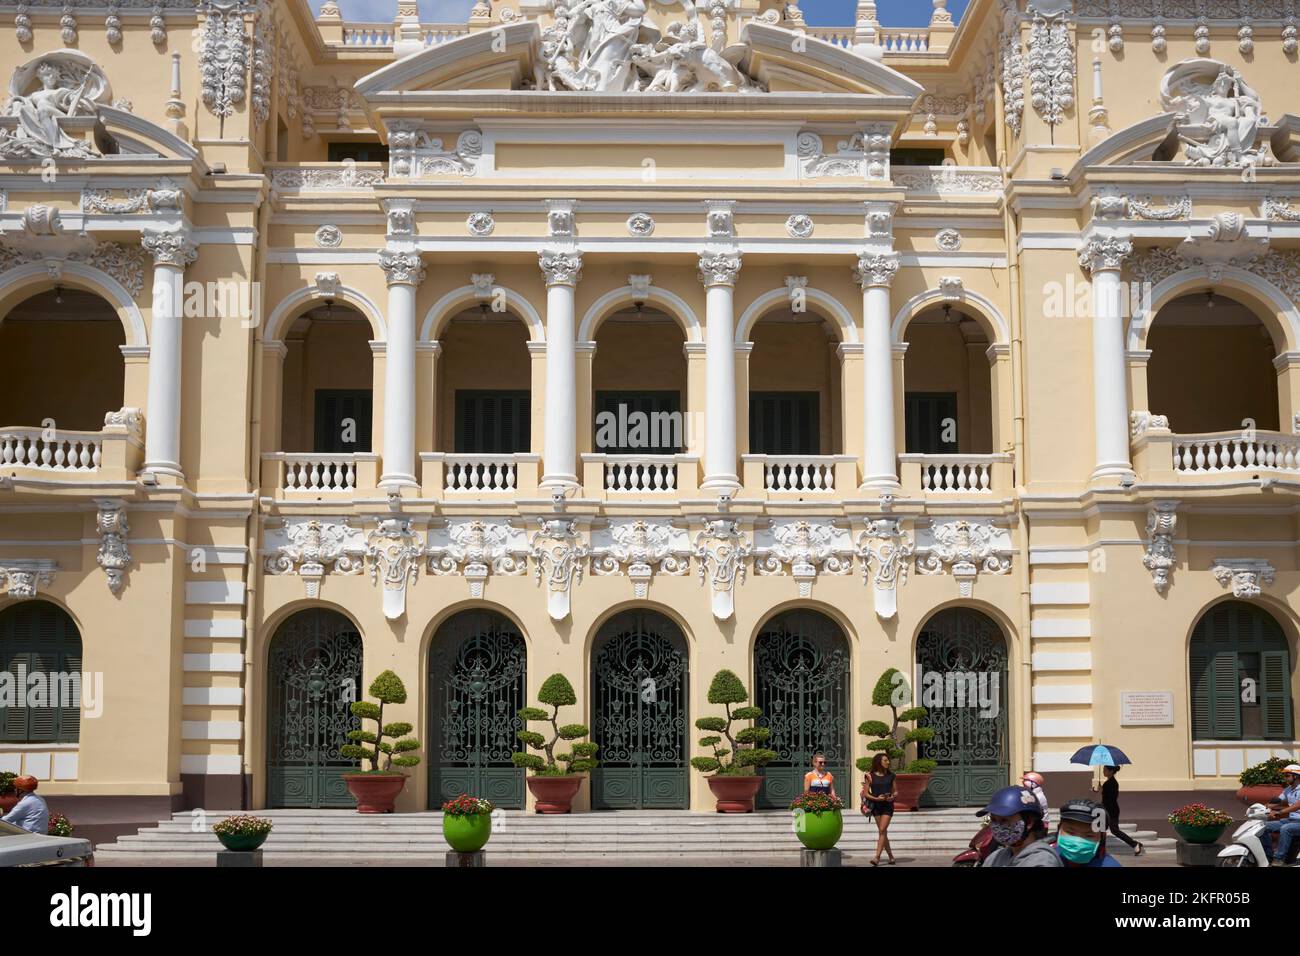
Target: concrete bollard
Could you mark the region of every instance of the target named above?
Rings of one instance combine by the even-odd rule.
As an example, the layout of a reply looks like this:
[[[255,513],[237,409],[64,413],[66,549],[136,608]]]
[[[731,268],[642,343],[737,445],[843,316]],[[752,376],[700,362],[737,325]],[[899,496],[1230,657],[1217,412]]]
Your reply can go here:
[[[486,866],[486,856],[485,851],[481,850],[468,853],[463,853],[452,850],[448,850],[445,856],[445,866],[449,868],[477,868]]]
[[[244,868],[254,867],[259,868],[263,866],[263,851],[259,849],[251,851],[223,850],[217,852],[217,867],[221,868],[225,867]]]
[[[800,851],[800,868],[817,867],[842,867],[842,852],[837,848],[826,850],[814,850],[805,848]]]
[[[1179,865],[1193,867],[1217,867],[1217,857],[1223,847],[1220,843],[1205,844],[1190,843],[1180,839],[1177,845],[1176,855]]]

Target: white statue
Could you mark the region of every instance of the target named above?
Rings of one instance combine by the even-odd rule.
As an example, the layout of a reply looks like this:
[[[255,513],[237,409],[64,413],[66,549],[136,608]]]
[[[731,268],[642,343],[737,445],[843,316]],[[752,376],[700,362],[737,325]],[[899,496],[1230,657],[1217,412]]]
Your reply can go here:
[[[734,46],[720,53],[712,49],[703,38],[698,19],[693,18],[685,23],[676,22],[667,27],[665,39],[657,48],[646,45],[638,46],[632,54],[636,65],[653,74],[653,78],[646,90],[656,92],[752,92],[759,89],[726,58],[732,54],[737,60],[745,51],[744,46]]]
[[[96,115],[98,103],[108,95],[108,82],[101,69],[87,58],[71,50],[39,58],[14,70],[9,89],[10,98],[4,114],[17,118],[16,128],[0,128],[0,158],[19,159],[40,159],[54,157],[87,158],[98,155],[86,140],[69,136],[60,121],[75,117]]]
[[[1234,67],[1211,59],[1192,59],[1179,64],[1168,71],[1162,81],[1161,100],[1166,109],[1176,112],[1178,136],[1185,147],[1186,164],[1213,167],[1247,167],[1273,164],[1267,144],[1254,147],[1261,126],[1267,124],[1259,94],[1249,86]]]

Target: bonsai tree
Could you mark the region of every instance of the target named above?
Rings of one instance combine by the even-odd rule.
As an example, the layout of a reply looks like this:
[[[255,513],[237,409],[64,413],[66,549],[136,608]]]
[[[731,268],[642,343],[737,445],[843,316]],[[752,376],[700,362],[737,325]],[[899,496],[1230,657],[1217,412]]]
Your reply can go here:
[[[359,701],[350,704],[350,712],[360,719],[375,721],[376,731],[361,729],[350,731],[347,738],[352,742],[340,747],[341,756],[370,762],[370,769],[364,772],[375,774],[396,774],[401,772],[392,768],[411,767],[421,762],[419,756],[412,753],[421,746],[418,740],[407,736],[414,727],[408,722],[383,723],[383,711],[386,704],[403,704],[408,696],[402,680],[392,670],[385,670],[374,679],[367,693],[379,702]]]
[[[777,758],[777,752],[760,747],[770,736],[770,729],[749,725],[732,732],[732,724],[736,721],[752,722],[762,716],[762,710],[755,706],[743,706],[732,709],[732,705],[745,703],[749,696],[741,680],[731,670],[723,669],[715,675],[710,685],[707,697],[709,703],[724,705],[726,716],[708,716],[699,718],[694,722],[697,729],[711,733],[699,739],[699,746],[713,749],[713,756],[698,756],[691,759],[691,765],[702,772],[720,775],[753,776],[756,769]]]
[[[869,720],[859,724],[858,733],[864,736],[876,738],[867,745],[867,749],[886,753],[895,765],[905,758],[905,748],[908,743],[928,743],[934,739],[934,729],[926,727],[914,727],[906,730],[902,725],[915,722],[925,717],[928,711],[922,706],[908,706],[912,701],[911,688],[904,675],[894,667],[881,674],[872,692],[872,704],[881,707],[888,707],[892,714],[892,725],[880,720]],[[931,774],[938,764],[932,759],[916,759],[907,764],[901,773]],[[856,761],[857,768],[865,773],[871,770],[871,758],[863,757]]]
[[[549,741],[542,733],[524,729],[517,733],[517,738],[528,747],[541,753],[516,752],[512,754],[512,761],[516,766],[528,769],[538,776],[564,776],[590,771],[599,764],[594,758],[598,750],[597,743],[581,740],[589,735],[589,728],[583,724],[558,725],[558,711],[560,707],[577,704],[576,695],[569,681],[562,674],[556,673],[547,678],[538,695],[539,702],[552,708],[549,712],[542,707],[525,707],[518,711],[518,716],[526,722],[550,723],[551,733]],[[560,740],[573,741],[570,752],[555,754],[555,747]]]

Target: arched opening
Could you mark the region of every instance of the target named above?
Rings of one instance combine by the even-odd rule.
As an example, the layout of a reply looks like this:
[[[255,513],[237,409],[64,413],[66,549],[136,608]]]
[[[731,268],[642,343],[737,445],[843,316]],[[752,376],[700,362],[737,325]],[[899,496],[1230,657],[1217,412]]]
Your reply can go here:
[[[466,793],[485,798],[502,808],[523,808],[525,799],[523,773],[512,764],[511,754],[522,748],[516,735],[525,726],[516,713],[526,705],[527,650],[523,636],[513,622],[498,612],[476,608],[455,614],[439,626],[430,645],[428,673],[428,738],[429,809],[439,809],[443,802]]]
[[[0,613],[0,669],[14,681],[15,700],[0,700],[0,742],[8,744],[79,743],[81,694],[82,640],[76,624],[68,613],[52,602],[29,600],[12,605]]]
[[[356,487],[355,456],[373,451],[373,355],[369,344],[372,334],[370,323],[355,308],[326,299],[296,318],[286,331],[281,410],[281,450],[297,459],[289,461],[285,476],[286,489],[344,490]]]
[[[309,608],[293,614],[278,627],[269,644],[267,668],[267,807],[327,808],[355,806],[341,775],[355,769],[355,762],[340,755],[339,749],[348,742],[348,732],[360,728],[360,721],[350,713],[350,703],[365,696],[362,681],[363,641],[355,625],[341,613],[327,608]]]
[[[934,455],[981,455],[993,453],[993,417],[992,378],[988,354],[990,343],[983,326],[957,303],[946,303],[923,310],[907,325],[907,350],[904,357],[904,402],[905,448],[907,454]]]
[[[606,462],[604,486],[610,490],[668,490],[676,486],[676,469],[670,460],[654,462],[654,458],[682,453],[687,444],[686,427],[687,369],[682,328],[670,315],[643,303],[635,303],[604,318],[595,335],[596,348],[592,368],[592,447],[594,454],[635,458],[639,462]]]
[[[1161,307],[1153,320],[1146,343],[1151,355],[1146,369],[1150,412],[1167,416],[1170,430],[1178,434],[1195,434],[1250,429],[1279,430],[1278,374],[1272,363],[1277,350],[1270,332],[1250,308],[1212,289],[1180,296]]]
[[[31,296],[14,307],[0,323],[0,425],[10,425],[39,434],[49,420],[57,432],[100,432],[105,426],[105,415],[124,406],[125,366],[121,348],[125,343],[125,333],[119,315],[106,300],[89,291],[57,287]]]
[[[1211,608],[1198,620],[1189,645],[1190,691],[1193,739],[1199,741],[1232,740],[1292,740],[1291,649],[1282,628],[1271,614],[1259,606],[1239,601],[1226,601]]]
[[[973,608],[951,607],[930,616],[917,637],[914,700],[928,712],[920,724],[936,731],[933,742],[918,746],[918,757],[936,760],[937,766],[920,806],[983,806],[992,793],[1008,784],[1010,765],[1008,733],[1008,645],[1001,629],[991,617]]]
[[[843,454],[842,365],[838,352],[839,339],[834,323],[813,310],[797,311],[788,306],[766,313],[755,323],[751,335],[753,346],[749,360],[749,454],[788,457],[826,456]]]
[[[603,624],[594,640],[591,655],[592,739],[601,744],[600,763],[592,775],[592,803],[594,809],[687,809],[689,802],[687,726],[688,652],[685,636],[678,625],[660,612],[636,607],[616,615]]]
[[[841,627],[828,616],[810,609],[795,609],[778,614],[763,624],[754,645],[754,702],[764,713],[757,723],[771,731],[766,746],[779,755],[762,770],[765,780],[757,805],[768,808],[785,808],[803,789],[803,779],[814,753],[823,753],[841,799],[851,795],[850,686],[850,645]]]

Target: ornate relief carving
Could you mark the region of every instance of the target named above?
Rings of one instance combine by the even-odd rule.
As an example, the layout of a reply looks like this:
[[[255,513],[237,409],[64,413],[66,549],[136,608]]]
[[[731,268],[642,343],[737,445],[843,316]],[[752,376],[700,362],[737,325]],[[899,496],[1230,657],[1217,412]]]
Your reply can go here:
[[[704,528],[696,536],[694,542],[694,555],[701,584],[708,583],[710,587],[712,613],[717,620],[728,620],[734,615],[734,589],[737,582],[745,579],[746,561],[753,552],[752,544],[736,521],[727,519],[709,519],[704,522]]]
[[[96,530],[101,540],[97,555],[97,563],[105,571],[110,592],[119,596],[126,585],[125,574],[131,563],[131,556],[126,537],[130,530],[124,501],[116,499],[97,499]]]
[[[1001,74],[1000,78],[1003,96],[1005,122],[1013,137],[1019,138],[1023,124],[1025,61],[1021,40],[1021,30],[1016,3],[1003,1],[1003,28],[999,40],[999,47],[1001,63]]]
[[[330,192],[372,189],[386,182],[382,170],[362,168],[352,163],[293,169],[277,168],[271,172],[273,194],[293,191]]]
[[[1162,78],[1160,90],[1161,102],[1165,109],[1176,113],[1175,122],[1179,140],[1184,144],[1184,164],[1206,167],[1256,167],[1276,164],[1266,141],[1255,147],[1262,126],[1267,124],[1259,94],[1245,82],[1240,71],[1229,65],[1213,59],[1190,59],[1182,62],[1169,69]]]
[[[354,575],[361,572],[366,549],[365,538],[360,530],[350,527],[346,518],[338,520],[286,518],[281,529],[267,530],[267,542],[275,551],[265,559],[264,567],[267,573],[273,575],[298,574],[303,580],[306,598],[319,599],[322,580],[327,574]]]
[[[699,255],[699,279],[706,287],[715,286],[734,286],[742,264],[742,254],[738,251],[708,252]]]
[[[418,579],[420,557],[425,549],[421,536],[414,531],[411,519],[385,518],[379,521],[378,527],[367,534],[365,557],[373,581],[377,586],[382,579],[384,615],[388,620],[397,620],[405,614],[407,584],[414,586]]]
[[[1027,48],[1027,62],[1031,105],[1048,126],[1059,125],[1074,105],[1075,61],[1070,29],[1073,20],[1069,0],[1040,0],[1028,6],[1031,25]]]
[[[56,562],[48,560],[0,559],[0,588],[4,588],[8,598],[31,598],[36,596],[40,588],[49,588],[59,567]]]
[[[648,237],[653,234],[655,227],[655,221],[649,213],[639,212],[629,216],[626,225],[629,235],[640,237]]]
[[[387,284],[391,286],[401,284],[418,286],[427,276],[420,254],[415,252],[384,249],[379,252],[379,262],[381,269],[385,272]]]
[[[799,595],[805,598],[810,596],[813,582],[818,574],[839,575],[848,574],[851,570],[853,550],[848,531],[829,524],[798,520],[776,523],[772,529],[755,532],[755,572],[761,576],[784,575],[787,567],[797,582]]]
[[[676,576],[685,575],[688,571],[691,549],[687,531],[667,525],[636,519],[612,524],[611,528],[593,532],[591,555],[592,572],[597,575],[626,574],[633,582],[635,596],[639,599],[646,599],[651,580],[655,573]]]
[[[909,560],[915,552],[915,545],[910,536],[902,530],[898,518],[868,519],[866,530],[859,535],[856,552],[862,563],[863,581],[873,583],[875,612],[881,619],[891,619],[897,615],[897,586],[906,582]]]
[[[1120,236],[1106,235],[1092,237],[1082,243],[1077,251],[1078,259],[1082,270],[1090,274],[1100,270],[1119,270],[1124,262],[1133,252],[1133,245],[1131,240]]]
[[[272,15],[272,7],[259,4],[253,11],[255,16],[253,36],[251,105],[256,126],[260,127],[266,123],[271,113],[271,94],[276,70],[275,51],[277,26]]]
[[[936,235],[935,240],[937,247],[945,251],[958,251],[961,247],[963,239],[961,234],[958,230],[951,228],[940,230]]]
[[[111,276],[135,299],[143,293],[144,283],[145,255],[139,247],[107,242],[97,242],[84,234],[65,234],[58,209],[38,204],[24,210],[22,229],[0,240],[0,271],[35,262],[44,262],[53,277],[58,278],[64,262],[82,262]]]
[[[1182,195],[1175,199],[1165,200],[1163,205],[1157,205],[1156,197],[1148,196],[1137,198],[1122,193],[1113,187],[1104,187],[1090,200],[1093,219],[1104,220],[1138,219],[1164,221],[1187,219],[1191,215],[1192,203],[1189,195]]]
[[[343,237],[343,232],[337,225],[329,224],[324,224],[317,229],[314,235],[314,240],[319,247],[326,248],[336,248],[342,245]]]
[[[552,250],[539,252],[539,264],[544,274],[547,285],[575,285],[581,279],[582,255],[578,252],[558,251]]]
[[[1136,439],[1151,430],[1169,431],[1169,422],[1167,416],[1154,414],[1146,410],[1135,410],[1130,413],[1130,430],[1131,438]]]
[[[395,177],[418,179],[436,175],[474,176],[482,153],[482,133],[476,129],[465,130],[457,136],[454,149],[445,149],[443,137],[426,130],[403,124],[394,124],[389,133],[391,175]]]
[[[534,573],[539,584],[546,579],[548,614],[555,621],[563,620],[569,616],[571,604],[571,588],[575,581],[580,582],[583,574],[583,563],[590,553],[589,545],[583,540],[576,521],[561,519],[542,519],[540,530],[533,535],[530,546],[530,555],[534,562]]]
[[[155,265],[175,266],[183,268],[197,259],[198,247],[187,229],[180,229],[144,229],[141,234],[141,244],[144,250],[152,256]]]
[[[1264,199],[1262,207],[1262,214],[1264,218],[1271,220],[1295,222],[1300,222],[1300,209],[1291,207],[1292,199],[1272,196],[1268,196]]]
[[[814,231],[814,223],[811,217],[805,214],[793,214],[787,218],[785,226],[787,233],[791,238],[802,239],[811,237]]]
[[[132,407],[124,407],[120,410],[107,412],[104,419],[105,429],[121,429],[138,441],[143,441],[144,418],[139,408]]]
[[[835,153],[827,154],[824,150],[822,137],[814,132],[805,131],[797,135],[796,148],[803,175],[808,178],[827,177],[848,177],[861,178],[865,175],[866,151],[863,133],[859,132],[837,142]]]
[[[1141,564],[1151,573],[1154,589],[1161,594],[1166,593],[1171,583],[1170,576],[1176,565],[1173,537],[1177,522],[1176,510],[1178,502],[1170,501],[1155,502],[1148,513],[1146,525],[1148,541]]]
[[[884,253],[860,252],[854,272],[855,279],[864,289],[876,286],[889,287],[899,268],[900,256],[896,253]]]
[[[122,198],[116,198],[112,189],[85,188],[82,192],[80,204],[81,212],[89,214],[126,215],[153,212],[175,212],[181,209],[182,192],[170,178],[162,177],[154,188],[126,189]]]
[[[440,537],[439,532],[430,531],[428,570],[433,575],[461,575],[469,582],[471,597],[481,600],[488,575],[517,576],[525,573],[528,544],[524,532],[508,525],[475,519],[452,525],[445,533],[447,543],[434,544],[435,537]]]
[[[203,0],[199,8],[205,18],[200,40],[199,59],[201,74],[201,98],[213,116],[224,118],[233,114],[236,106],[243,103],[246,97],[246,76],[249,66],[249,45],[244,23],[245,3],[240,0]]]
[[[916,566],[919,573],[926,575],[950,573],[957,582],[960,596],[970,598],[978,573],[1005,574],[1010,572],[1012,548],[1009,533],[987,521],[955,520],[936,524],[918,531]]]
[[[1001,176],[993,174],[960,171],[955,165],[935,168],[922,168],[894,173],[894,184],[906,190],[924,193],[947,194],[968,194],[1001,193],[1003,188]]]
[[[96,117],[100,104],[111,102],[111,89],[103,70],[84,54],[71,50],[56,52],[39,57],[15,69],[10,80],[7,115],[17,119],[13,128],[0,127],[0,159],[19,161],[38,161],[46,159],[91,159],[101,155],[92,138],[70,135],[65,122],[76,117]]]
[[[1268,561],[1256,558],[1233,559],[1223,558],[1214,558],[1212,566],[1212,573],[1222,586],[1231,588],[1234,597],[1242,599],[1258,598],[1261,594],[1263,587],[1271,586],[1275,578],[1275,569]]]
[[[495,227],[495,218],[490,212],[475,212],[468,216],[466,222],[467,231],[472,235],[480,237],[490,236]]]

